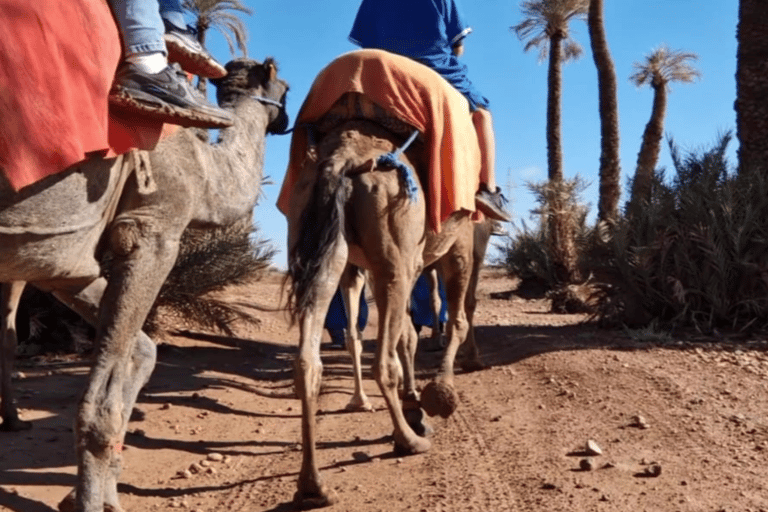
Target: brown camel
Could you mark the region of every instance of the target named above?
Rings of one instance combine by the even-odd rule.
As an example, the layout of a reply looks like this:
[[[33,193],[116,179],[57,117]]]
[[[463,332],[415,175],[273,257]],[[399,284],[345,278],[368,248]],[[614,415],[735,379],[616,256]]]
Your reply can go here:
[[[61,509],[89,512],[120,509],[117,488],[125,429],[139,391],[154,369],[156,347],[141,328],[160,288],[176,260],[180,238],[186,226],[207,228],[229,224],[252,211],[261,183],[266,132],[283,132],[288,120],[283,104],[288,86],[276,77],[276,64],[270,59],[260,63],[240,58],[227,64],[228,76],[216,81],[219,105],[235,111],[235,126],[221,131],[218,144],[203,143],[192,130],[182,130],[160,142],[153,152],[135,151],[114,159],[92,159],[15,192],[4,178],[0,178],[0,280],[8,291],[18,291],[23,281],[50,292],[97,327],[93,364],[78,408],[75,428],[78,472],[75,491],[60,505]],[[99,263],[105,250],[113,255],[107,278],[102,276]],[[5,313],[3,339],[6,345],[15,334]],[[3,393],[8,389],[9,364],[4,361]],[[3,395],[3,413],[13,408],[12,399]],[[4,312],[15,309],[14,296],[9,296]],[[13,424],[15,413],[8,415]]]
[[[402,161],[417,171],[417,190],[413,200],[405,191],[398,170],[389,165],[376,163],[377,157],[401,146],[405,138],[367,119],[346,120],[323,134],[302,170],[293,190],[288,216],[289,273],[293,281],[293,311],[300,327],[299,353],[296,362],[295,386],[302,403],[302,438],[303,458],[295,501],[304,508],[333,504],[336,494],[322,483],[318,467],[315,444],[315,419],[322,369],[319,351],[325,314],[338,285],[352,291],[362,286],[362,276],[353,266],[370,271],[373,283],[373,294],[379,314],[378,343],[374,374],[387,404],[394,426],[395,450],[404,454],[425,452],[431,445],[430,441],[418,435],[408,423],[398,395],[399,377],[397,355],[398,350],[404,363],[404,401],[406,408],[418,400],[413,379],[413,365],[417,336],[406,311],[406,303],[417,278],[424,267],[439,260],[444,272],[450,316],[448,331],[450,340],[437,381],[431,384],[430,412],[447,415],[455,409],[456,399],[453,389],[453,360],[460,344],[466,338],[468,326],[463,306],[472,267],[472,224],[469,211],[464,210],[453,213],[441,224],[439,235],[429,228],[424,193],[424,147],[418,144],[401,156]],[[422,394],[422,404],[427,393],[426,388]]]

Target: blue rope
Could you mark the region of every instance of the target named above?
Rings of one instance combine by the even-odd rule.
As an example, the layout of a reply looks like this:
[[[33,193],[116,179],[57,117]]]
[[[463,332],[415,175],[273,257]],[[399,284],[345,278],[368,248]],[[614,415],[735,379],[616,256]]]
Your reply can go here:
[[[376,163],[379,166],[391,167],[397,169],[404,184],[407,193],[412,203],[416,201],[417,195],[419,189],[415,180],[412,169],[406,164],[399,160],[399,156],[411,145],[418,135],[419,132],[415,130],[404,144],[399,148],[393,152],[383,154],[378,157]]]

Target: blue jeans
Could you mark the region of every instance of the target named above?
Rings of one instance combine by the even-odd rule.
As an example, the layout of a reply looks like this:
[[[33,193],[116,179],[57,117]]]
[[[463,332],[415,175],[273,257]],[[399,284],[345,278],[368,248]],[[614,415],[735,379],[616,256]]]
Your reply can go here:
[[[109,0],[119,28],[124,47],[125,55],[129,55],[138,53],[161,52],[167,54],[163,37],[165,31],[163,19],[183,30],[186,26],[183,15],[183,11],[180,0]]]

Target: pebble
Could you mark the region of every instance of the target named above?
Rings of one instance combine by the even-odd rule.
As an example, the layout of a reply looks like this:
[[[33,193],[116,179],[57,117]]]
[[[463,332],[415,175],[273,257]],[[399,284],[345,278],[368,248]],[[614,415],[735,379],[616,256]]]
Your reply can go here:
[[[217,462],[222,461],[224,457],[222,454],[218,453],[210,453],[207,455],[207,459],[211,461]]]
[[[592,458],[585,458],[580,460],[579,465],[581,470],[586,471],[592,471],[594,468],[594,462]]]
[[[645,474],[648,476],[653,477],[657,477],[661,475],[662,471],[662,467],[661,465],[656,463],[657,464],[652,464],[645,468]]]
[[[642,429],[646,429],[650,428],[650,426],[647,421],[646,418],[641,415],[635,415],[632,419],[632,426]]]
[[[593,440],[589,439],[586,443],[585,450],[586,454],[598,456],[603,454],[603,452],[599,445]]]

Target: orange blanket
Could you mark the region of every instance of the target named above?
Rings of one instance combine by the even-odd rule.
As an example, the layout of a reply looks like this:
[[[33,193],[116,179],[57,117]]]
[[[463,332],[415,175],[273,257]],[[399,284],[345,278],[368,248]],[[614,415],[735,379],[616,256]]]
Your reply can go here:
[[[475,212],[475,193],[479,185],[480,152],[476,133],[472,124],[467,100],[436,72],[408,58],[380,50],[358,50],[340,56],[320,72],[301,108],[296,122],[297,126],[319,120],[344,93],[351,92],[361,93],[396,117],[410,124],[423,133],[430,154],[429,183],[427,193],[431,207],[428,214],[431,228],[438,232],[440,224],[454,212],[463,209]],[[307,150],[307,129],[297,129],[292,137],[289,164],[278,201],[278,208],[285,214],[288,210],[291,194]]]
[[[64,169],[86,158],[89,153],[97,152],[109,156],[125,152],[133,146],[151,150],[160,138],[163,124],[109,115],[107,97],[121,54],[121,45],[114,19],[106,0],[0,0],[0,168],[14,188],[18,189]]]

